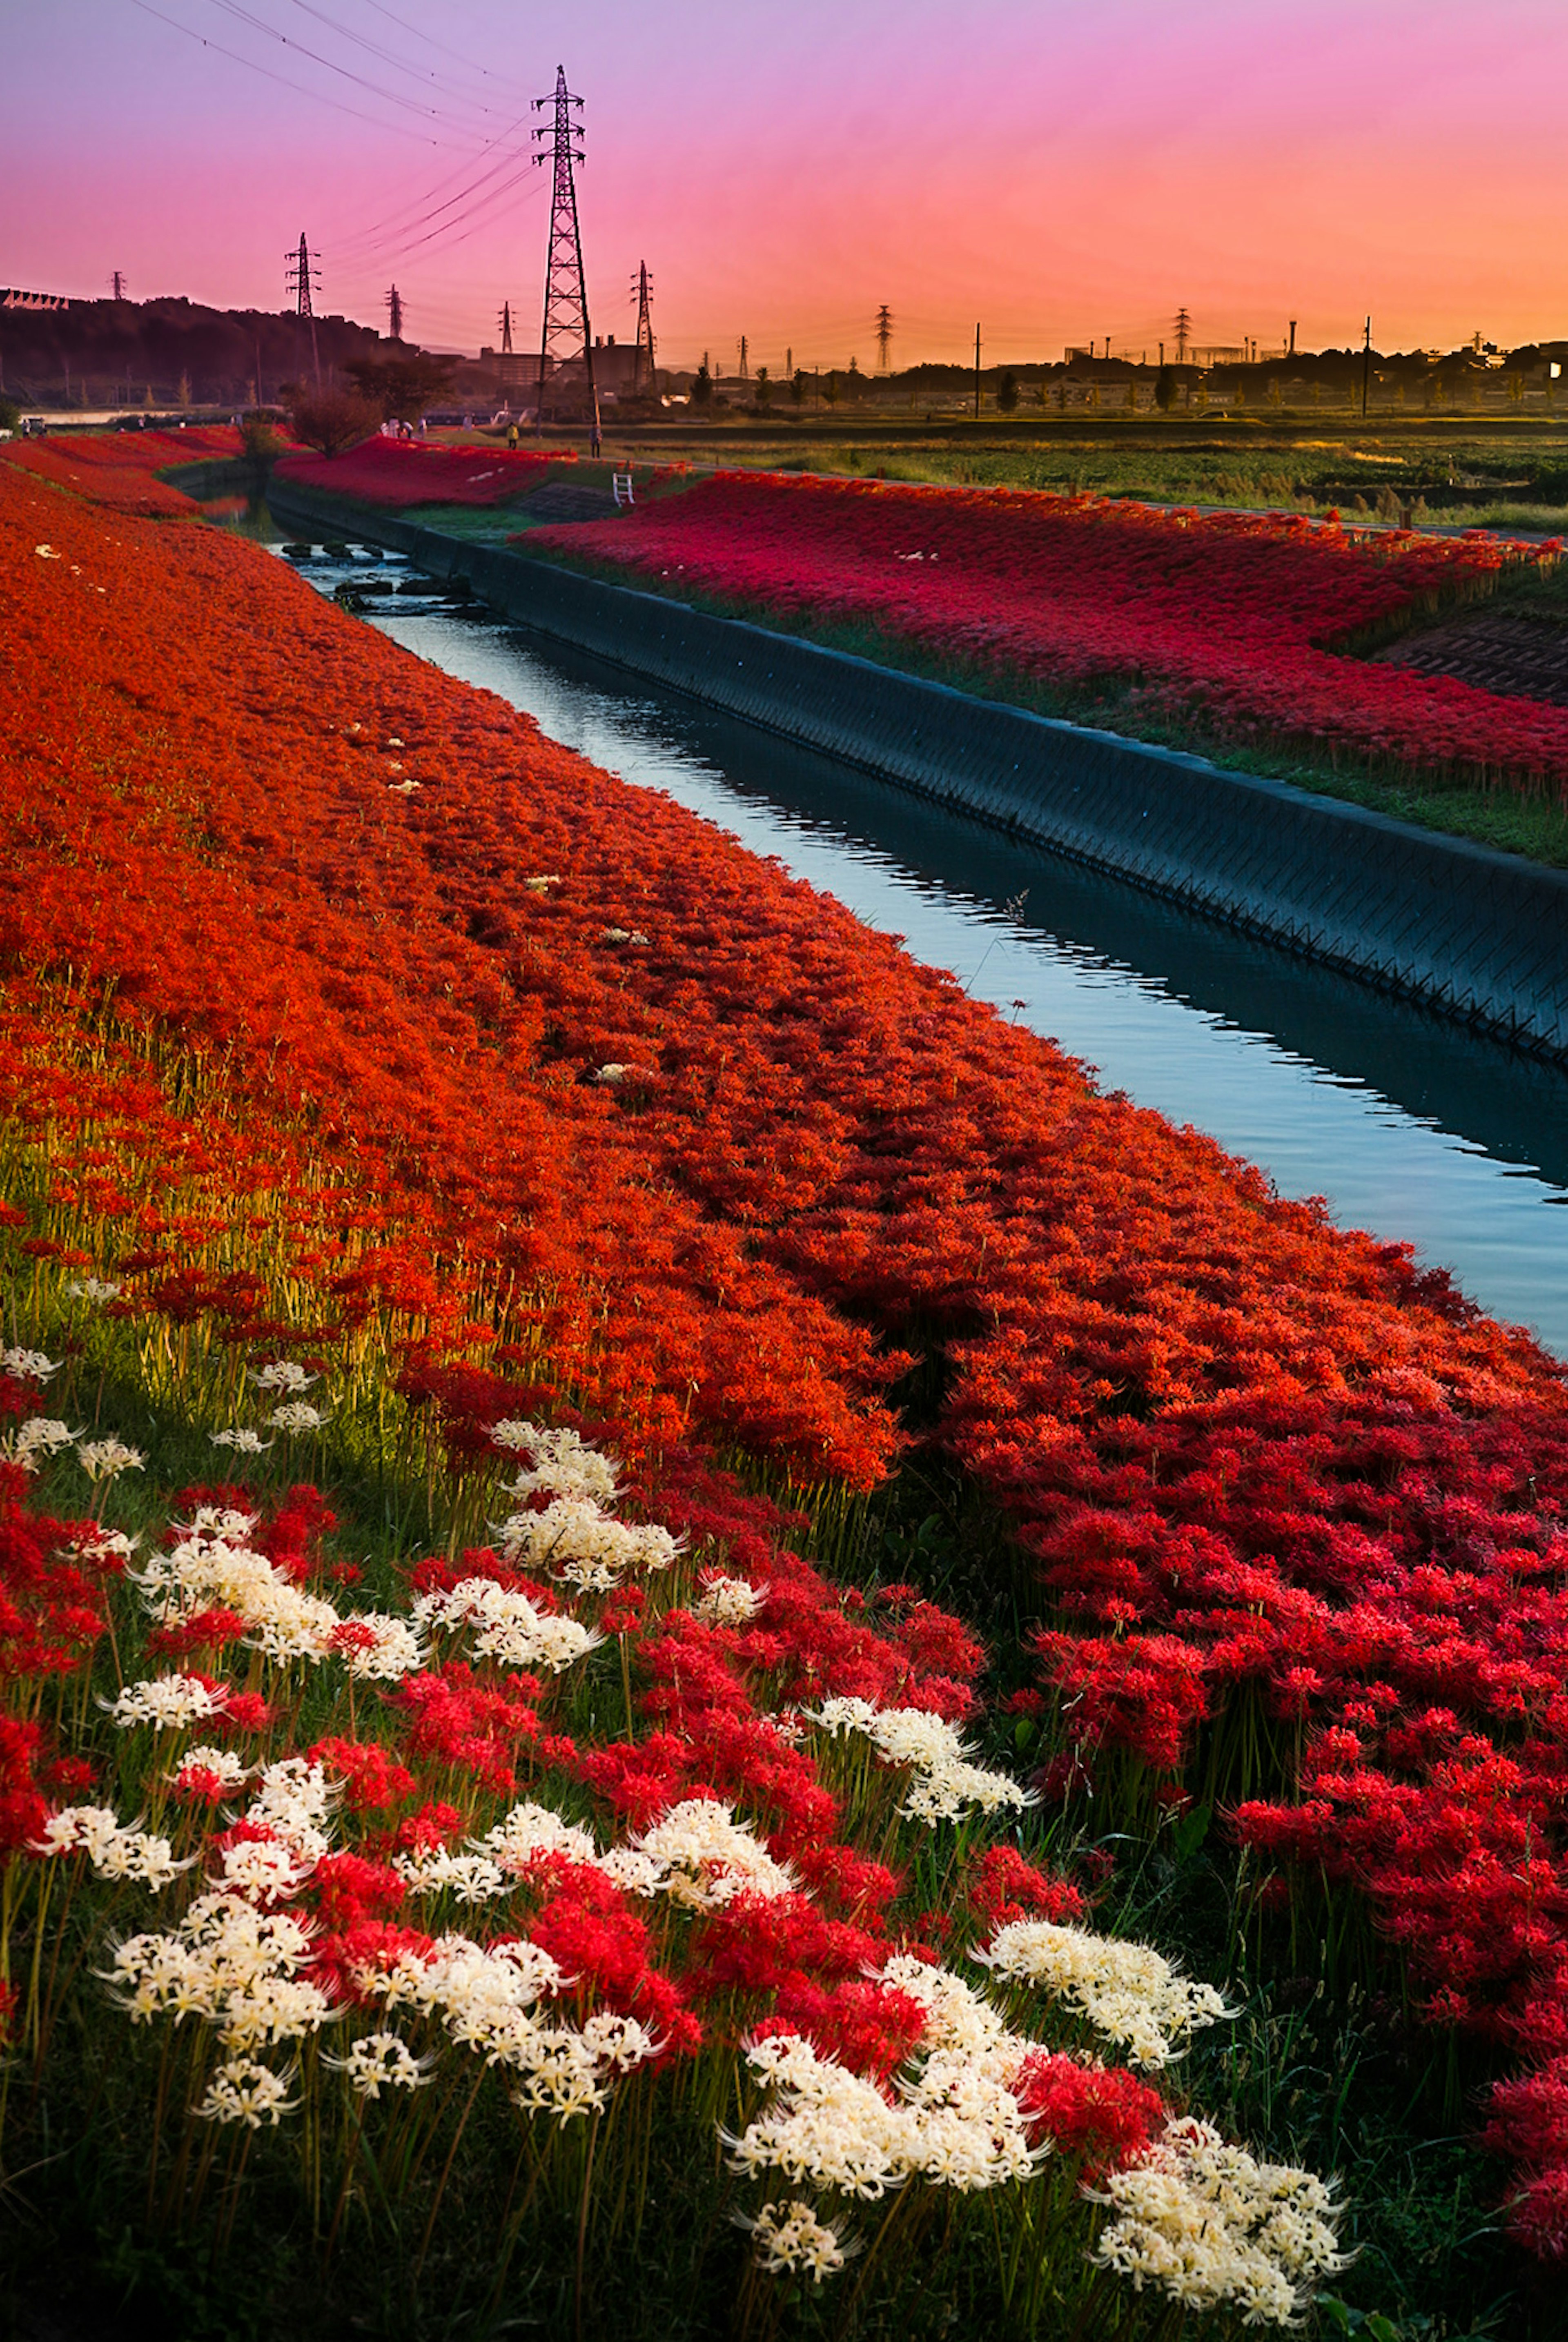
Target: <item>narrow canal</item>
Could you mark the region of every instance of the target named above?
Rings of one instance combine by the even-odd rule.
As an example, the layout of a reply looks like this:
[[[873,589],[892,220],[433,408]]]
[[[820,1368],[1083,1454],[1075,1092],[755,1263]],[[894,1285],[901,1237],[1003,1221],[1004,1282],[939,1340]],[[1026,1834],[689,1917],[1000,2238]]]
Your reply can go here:
[[[954,971],[970,992],[1080,1057],[1100,1080],[1264,1167],[1283,1194],[1324,1196],[1336,1220],[1414,1245],[1423,1264],[1445,1266],[1489,1313],[1526,1325],[1562,1356],[1568,1350],[1568,1073],[1533,1062],[1440,1019],[985,829],[512,626],[419,577],[401,556],[355,547],[288,545],[284,555],[318,589],[346,600],[399,644],[454,676],[487,687],[534,716],[546,734],[634,784],[667,794],[836,897],[871,925],[903,936],[916,957]]]

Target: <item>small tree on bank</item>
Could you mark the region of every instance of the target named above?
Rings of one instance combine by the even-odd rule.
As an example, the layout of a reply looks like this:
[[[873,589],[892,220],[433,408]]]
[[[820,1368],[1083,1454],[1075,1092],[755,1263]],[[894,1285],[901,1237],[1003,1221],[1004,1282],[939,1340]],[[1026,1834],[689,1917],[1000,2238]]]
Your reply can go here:
[[[379,408],[356,393],[333,389],[305,391],[298,385],[285,386],[289,425],[295,439],[331,458],[377,432],[383,418]]]
[[[363,359],[345,368],[361,398],[375,410],[376,421],[393,419],[414,424],[432,405],[451,393],[454,375],[454,362],[416,352],[405,357]]]
[[[1019,402],[1019,386],[1016,375],[1011,371],[1004,371],[1000,377],[995,395],[995,402],[998,412],[1009,415],[1016,411]]]

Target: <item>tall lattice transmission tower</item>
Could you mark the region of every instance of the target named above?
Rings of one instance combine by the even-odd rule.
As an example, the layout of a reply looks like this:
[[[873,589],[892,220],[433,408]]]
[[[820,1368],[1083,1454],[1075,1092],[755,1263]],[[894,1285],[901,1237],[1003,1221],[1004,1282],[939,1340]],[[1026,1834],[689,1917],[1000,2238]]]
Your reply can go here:
[[[509,355],[514,354],[513,330],[509,301],[504,303],[497,323],[501,332],[501,354]]]
[[[554,95],[534,101],[534,110],[553,109],[553,120],[534,129],[534,140],[544,142],[534,161],[553,166],[553,196],[546,264],[539,374],[537,425],[543,427],[547,375],[580,343],[595,438],[599,430],[599,404],[594,373],[592,341],[573,167],[584,161],[582,124],[573,119],[573,108],[581,110],[584,100],[569,92],[563,66],[559,66]]]
[[[877,308],[874,328],[877,349],[877,372],[884,375],[890,370],[890,348],[894,329],[894,316],[888,305],[883,304]]]
[[[655,346],[651,320],[652,280],[644,261],[632,285],[632,294],[638,303],[638,311],[632,389],[634,397],[645,386],[651,392],[655,386],[654,362]]]
[[[389,288],[385,297],[385,303],[389,314],[390,339],[395,343],[401,343],[404,338],[404,303],[399,290],[394,282]]]
[[[1188,346],[1192,336],[1192,321],[1184,305],[1179,308],[1174,322],[1174,335],[1176,349],[1176,360],[1178,364],[1185,363]]]
[[[320,382],[320,370],[312,287],[320,287],[319,255],[309,249],[305,234],[302,231],[297,250],[285,254],[285,284],[287,292],[295,300],[297,316],[310,322],[313,363],[316,382]]]

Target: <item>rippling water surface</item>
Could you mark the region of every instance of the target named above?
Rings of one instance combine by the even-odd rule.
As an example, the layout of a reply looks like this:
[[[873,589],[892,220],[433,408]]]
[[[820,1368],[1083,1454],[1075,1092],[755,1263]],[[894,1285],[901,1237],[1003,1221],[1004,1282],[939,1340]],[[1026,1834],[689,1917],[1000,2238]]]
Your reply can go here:
[[[368,619],[421,657],[533,713],[546,734],[638,786],[658,788],[838,898],[873,926],[902,935],[919,959],[954,970],[970,991],[1094,1066],[1102,1081],[1263,1166],[1283,1194],[1324,1196],[1337,1220],[1414,1244],[1423,1263],[1445,1266],[1490,1313],[1527,1325],[1561,1356],[1568,1350],[1568,1078],[1430,1016],[933,807],[594,660],[558,648],[425,586],[396,555],[292,546],[286,555],[324,591],[353,593]]]

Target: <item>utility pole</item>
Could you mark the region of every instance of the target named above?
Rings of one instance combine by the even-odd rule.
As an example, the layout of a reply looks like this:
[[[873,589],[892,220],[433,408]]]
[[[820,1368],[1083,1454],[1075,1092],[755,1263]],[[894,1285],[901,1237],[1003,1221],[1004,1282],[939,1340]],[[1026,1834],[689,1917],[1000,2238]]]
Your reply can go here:
[[[651,303],[652,283],[644,262],[641,262],[633,290],[638,304],[638,311],[632,389],[634,397],[644,385],[644,375],[647,391],[651,394],[656,387],[654,368],[655,346],[651,320]]]
[[[504,302],[498,322],[502,336],[501,355],[514,355],[512,323],[509,302]]]
[[[974,419],[979,420],[981,411],[981,327],[978,322],[975,330],[974,356]]]
[[[402,296],[394,282],[389,288],[385,299],[389,313],[390,336],[393,342],[401,344],[403,340],[404,313]]]
[[[889,305],[882,304],[877,310],[874,327],[878,351],[877,372],[884,375],[889,372],[891,341],[894,329],[894,319]]]
[[[580,335],[595,451],[600,438],[600,415],[593,363],[593,348],[573,166],[584,161],[582,123],[573,121],[572,108],[583,109],[583,99],[569,93],[563,66],[559,66],[554,95],[533,101],[534,110],[552,109],[553,120],[534,129],[534,141],[543,142],[534,160],[552,167],[553,195],[545,275],[536,426],[542,433],[546,376],[552,363],[560,364],[560,353]]]
[[[1287,355],[1293,360],[1295,354],[1295,340],[1297,321],[1293,319],[1289,322],[1289,336]]]
[[[1368,413],[1370,377],[1370,315],[1366,319],[1363,341],[1363,365],[1362,407],[1362,414],[1364,420]]]
[[[309,321],[315,376],[318,388],[320,385],[320,369],[312,285],[320,285],[319,256],[308,247],[305,233],[302,231],[296,252],[285,255],[287,268],[285,279],[286,289],[295,298],[297,316]]]

